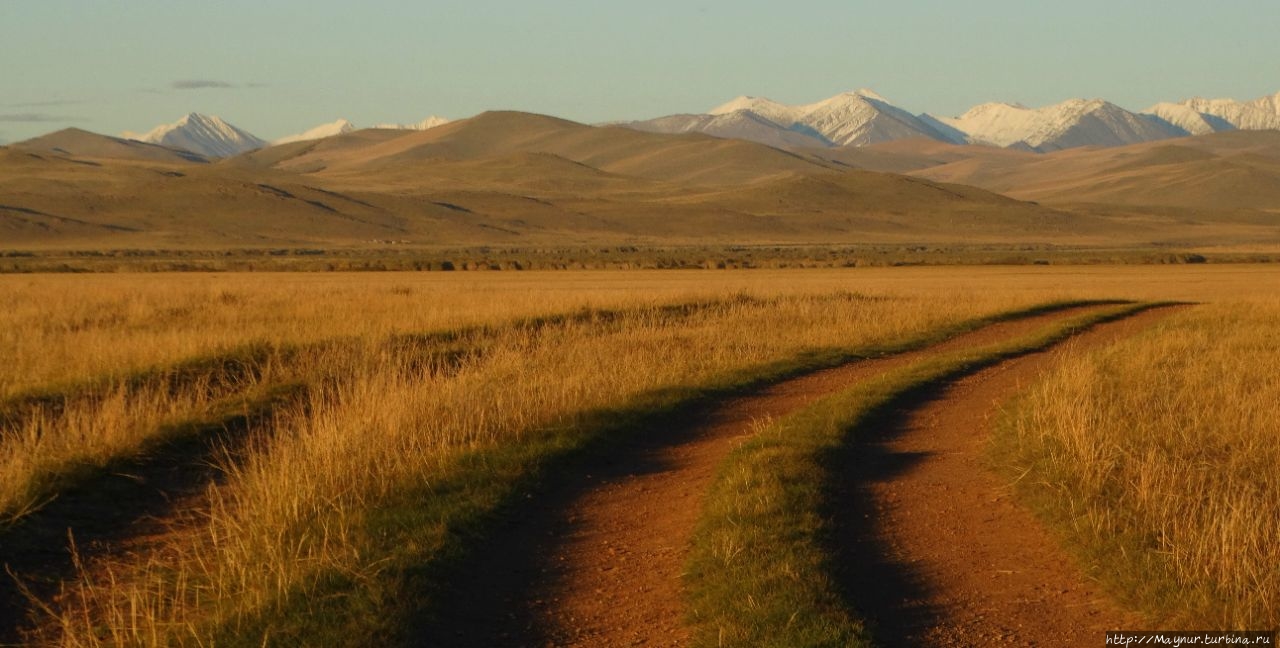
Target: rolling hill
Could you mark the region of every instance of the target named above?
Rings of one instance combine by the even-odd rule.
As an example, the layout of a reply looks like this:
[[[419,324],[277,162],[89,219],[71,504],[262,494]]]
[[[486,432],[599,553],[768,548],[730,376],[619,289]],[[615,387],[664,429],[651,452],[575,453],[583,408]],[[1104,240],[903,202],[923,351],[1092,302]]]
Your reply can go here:
[[[1132,206],[1150,206],[1207,210],[1256,210],[1280,214],[1280,131],[1231,131],[1116,148],[1075,149],[1033,158],[1003,158],[976,156],[913,171],[914,175],[938,181],[960,183],[986,188],[1016,198],[1055,204],[1096,203]]]
[[[207,163],[209,159],[201,155],[184,150],[143,142],[102,135],[75,128],[69,128],[11,145],[12,149],[37,153],[85,159],[99,158],[177,163]]]
[[[1280,147],[1272,140],[1231,133],[1110,149],[1075,149],[1047,155],[918,139],[893,141],[870,146],[783,150],[753,142],[694,134],[651,133],[615,126],[595,127],[546,116],[512,112],[491,112],[421,131],[370,129],[269,147],[210,163],[167,148],[68,130],[0,150],[0,249],[215,248],[297,246],[375,247],[392,243],[424,247],[473,245],[915,244],[1149,245],[1188,241],[1229,243],[1280,239],[1267,210],[1275,206]]]
[[[277,157],[272,166],[279,169],[314,172],[329,176],[351,175],[368,176],[411,166],[520,153],[547,153],[606,172],[682,184],[732,184],[752,181],[766,176],[789,171],[812,172],[830,170],[825,163],[752,142],[692,134],[679,135],[646,133],[620,127],[595,127],[552,117],[514,112],[490,112],[423,131],[384,137],[369,137],[359,144],[345,139],[340,155],[328,146],[324,150],[298,149],[290,157]],[[276,156],[269,148],[262,155]]]

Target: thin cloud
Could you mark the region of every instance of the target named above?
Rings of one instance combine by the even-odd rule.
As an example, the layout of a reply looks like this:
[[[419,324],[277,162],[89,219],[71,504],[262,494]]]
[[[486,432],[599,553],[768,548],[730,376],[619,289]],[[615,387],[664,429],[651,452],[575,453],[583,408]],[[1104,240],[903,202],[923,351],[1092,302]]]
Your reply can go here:
[[[44,113],[12,113],[8,114],[0,114],[0,122],[32,123],[55,122],[84,121],[84,118]]]
[[[13,108],[29,108],[52,107],[76,105],[82,105],[87,102],[83,100],[48,100],[43,101],[12,103],[4,104],[5,106]]]
[[[237,85],[226,81],[203,79],[187,79],[173,81],[170,86],[172,89],[181,90],[208,89],[226,89],[239,87]]]

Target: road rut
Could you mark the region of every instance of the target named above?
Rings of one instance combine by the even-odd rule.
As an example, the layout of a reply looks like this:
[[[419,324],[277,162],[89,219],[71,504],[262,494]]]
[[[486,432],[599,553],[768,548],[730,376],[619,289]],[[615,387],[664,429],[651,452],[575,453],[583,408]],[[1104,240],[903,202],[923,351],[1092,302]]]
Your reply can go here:
[[[718,464],[753,433],[757,422],[783,416],[857,382],[933,355],[1006,341],[1037,331],[1061,319],[1077,315],[1096,307],[1076,307],[988,326],[919,351],[854,362],[791,379],[703,407],[660,429],[649,430],[559,480],[547,493],[531,500],[473,554],[477,557],[458,570],[461,582],[448,585],[449,598],[434,623],[418,632],[422,645],[479,646],[681,646],[689,643],[681,578],[689,543]]]
[[[1132,334],[1169,314],[1168,309],[1156,309],[1095,327],[1049,350],[1015,358],[930,390],[887,417],[878,432],[849,446],[833,501],[841,504],[835,513],[839,579],[852,607],[870,621],[878,644],[889,646],[970,646],[983,645],[1050,646],[1103,645],[1105,630],[1141,628],[1143,620],[1117,607],[1083,573],[1033,515],[1014,501],[1006,482],[990,469],[984,456],[993,420],[1006,400],[1052,365],[1063,348],[1091,349]]]

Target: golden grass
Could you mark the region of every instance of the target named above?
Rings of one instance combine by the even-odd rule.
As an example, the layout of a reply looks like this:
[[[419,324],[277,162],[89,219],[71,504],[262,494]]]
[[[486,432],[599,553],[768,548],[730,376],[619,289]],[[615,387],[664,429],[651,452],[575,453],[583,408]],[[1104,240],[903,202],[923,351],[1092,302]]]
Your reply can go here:
[[[100,393],[70,402],[57,412],[41,409],[20,415],[8,426],[0,428],[0,528],[39,507],[55,495],[60,483],[87,465],[100,466],[121,455],[134,452],[151,437],[160,435],[165,427],[205,413],[217,397],[202,380],[174,392],[160,382],[133,389],[115,385]]]
[[[399,275],[151,275],[0,277],[0,345],[9,360],[0,369],[0,398],[41,386],[133,371],[233,349],[249,344],[294,345],[337,337],[380,338],[399,332],[449,329],[580,308],[592,304],[612,308],[656,298],[634,293],[612,298],[606,294],[582,294],[564,290],[527,290],[477,279],[441,280],[435,276],[407,274]]]
[[[791,358],[806,350],[877,345],[919,334],[942,325],[1046,299],[1045,293],[978,293],[941,301],[931,290],[893,297],[863,295],[805,286],[790,290],[777,283],[760,291],[768,296],[721,299],[712,307],[686,312],[643,307],[625,311],[621,318],[571,321],[537,329],[515,327],[501,331],[483,351],[447,368],[425,368],[410,359],[372,351],[356,357],[325,349],[297,364],[317,367],[316,375],[342,377],[313,385],[307,403],[281,413],[243,464],[229,466],[230,483],[213,491],[210,517],[192,532],[178,536],[164,552],[145,556],[138,564],[113,566],[110,587],[101,586],[101,569],[90,568],[83,583],[69,585],[69,607],[56,614],[66,644],[127,643],[175,642],[188,623],[204,629],[273,607],[321,573],[341,573],[372,579],[379,568],[378,557],[362,554],[369,541],[358,537],[361,518],[406,490],[425,488],[446,474],[458,453],[513,444],[564,431],[580,412],[624,404],[644,393],[670,386],[697,386],[743,368]],[[641,284],[604,290],[599,302],[650,301],[663,295]],[[573,302],[584,294],[560,284],[543,293],[561,291]],[[691,285],[665,293],[686,296]]]
[[[1069,298],[1104,298],[1213,300],[1228,294],[1280,292],[1280,274],[1268,266],[1231,265],[1190,267],[1108,266],[1069,267],[876,268],[803,272],[784,271],[512,273],[200,274],[105,275],[0,275],[0,375],[0,398],[40,387],[140,369],[255,343],[292,344],[343,336],[369,338],[400,332],[447,329],[588,307],[611,308],[716,297],[741,290],[754,295],[817,294],[843,288],[871,294],[969,295],[984,291],[1051,293]]]
[[[1031,392],[1013,417],[998,447],[1023,476],[1019,484],[1095,564],[1096,572],[1155,616],[1193,627],[1267,628],[1280,618],[1280,583],[1275,566],[1280,564],[1280,418],[1280,341],[1277,337],[1280,301],[1259,300],[1201,306],[1172,318],[1155,329],[1094,354],[1070,357]]]
[[[0,278],[0,350],[13,360],[0,368],[0,394],[71,393],[89,384],[97,390],[52,421],[24,420],[16,429],[43,429],[28,445],[12,433],[0,441],[0,485],[12,491],[13,511],[38,504],[32,485],[57,467],[132,453],[169,422],[209,416],[226,401],[294,380],[308,384],[306,400],[278,410],[270,424],[259,427],[245,458],[226,462],[227,483],[209,490],[206,516],[189,520],[161,546],[132,560],[90,564],[49,611],[53,641],[67,645],[198,643],[247,617],[279,613],[289,597],[312,591],[321,575],[341,574],[354,581],[373,580],[386,566],[364,524],[369,515],[407,492],[420,491],[448,478],[462,454],[530,443],[573,431],[583,412],[626,405],[655,390],[711,384],[729,375],[820,349],[851,349],[900,340],[969,318],[1062,298],[1203,298],[1275,290],[1280,274],[1261,266],[1187,268],[910,268],[807,272],[628,272],[449,274],[45,276]],[[125,380],[132,373],[166,366],[252,345],[294,354],[249,381],[215,393],[197,379],[166,387],[169,399]],[[486,337],[462,340],[449,362],[436,362],[430,348],[396,352],[395,335],[488,326]],[[524,318],[593,310],[614,311],[533,327],[514,324]],[[417,539],[428,555],[448,529]],[[663,305],[695,303],[699,308],[670,309]]]
[[[536,274],[522,275],[196,275],[0,277],[0,347],[9,362],[0,364],[0,397],[32,394],[64,397],[57,407],[0,409],[0,430],[7,439],[0,446],[0,520],[17,518],[53,496],[63,475],[129,455],[173,427],[187,422],[218,421],[217,413],[276,384],[317,382],[354,372],[362,354],[386,353],[386,340],[400,334],[507,325],[525,318],[598,309],[643,309],[658,304],[714,300],[726,294],[749,294],[765,298],[827,294],[848,284],[848,275],[821,273],[798,285],[782,273],[638,273]],[[218,353],[237,353],[247,348],[262,349],[251,373],[218,379],[198,371],[190,381],[173,376],[175,363],[195,364]],[[682,367],[701,356],[692,352]]]

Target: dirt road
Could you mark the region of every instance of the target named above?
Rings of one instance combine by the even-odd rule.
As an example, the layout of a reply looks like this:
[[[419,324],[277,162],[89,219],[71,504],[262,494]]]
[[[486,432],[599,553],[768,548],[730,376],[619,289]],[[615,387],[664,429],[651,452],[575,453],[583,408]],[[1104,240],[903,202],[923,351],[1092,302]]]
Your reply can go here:
[[[1158,309],[1094,328],[1049,351],[1022,356],[937,388],[901,408],[877,434],[849,447],[836,501],[846,503],[838,512],[840,581],[853,606],[870,620],[879,643],[888,646],[1072,646],[1103,645],[1105,630],[1141,628],[1143,621],[1116,607],[1087,579],[1030,512],[1014,503],[1005,482],[986,465],[985,448],[1001,404],[1052,364],[1063,347],[1094,348],[1136,332],[1168,314],[1168,309]]]
[[[678,646],[688,644],[680,579],[690,540],[716,469],[730,451],[751,435],[758,421],[780,417],[864,379],[935,354],[1010,340],[1089,309],[1076,308],[989,326],[920,351],[855,362],[786,381],[706,407],[663,428],[651,430],[561,480],[551,493],[533,500],[492,539],[475,550],[476,559],[459,571],[466,578],[450,588],[450,599],[438,625],[423,630],[422,645],[479,646]]]

